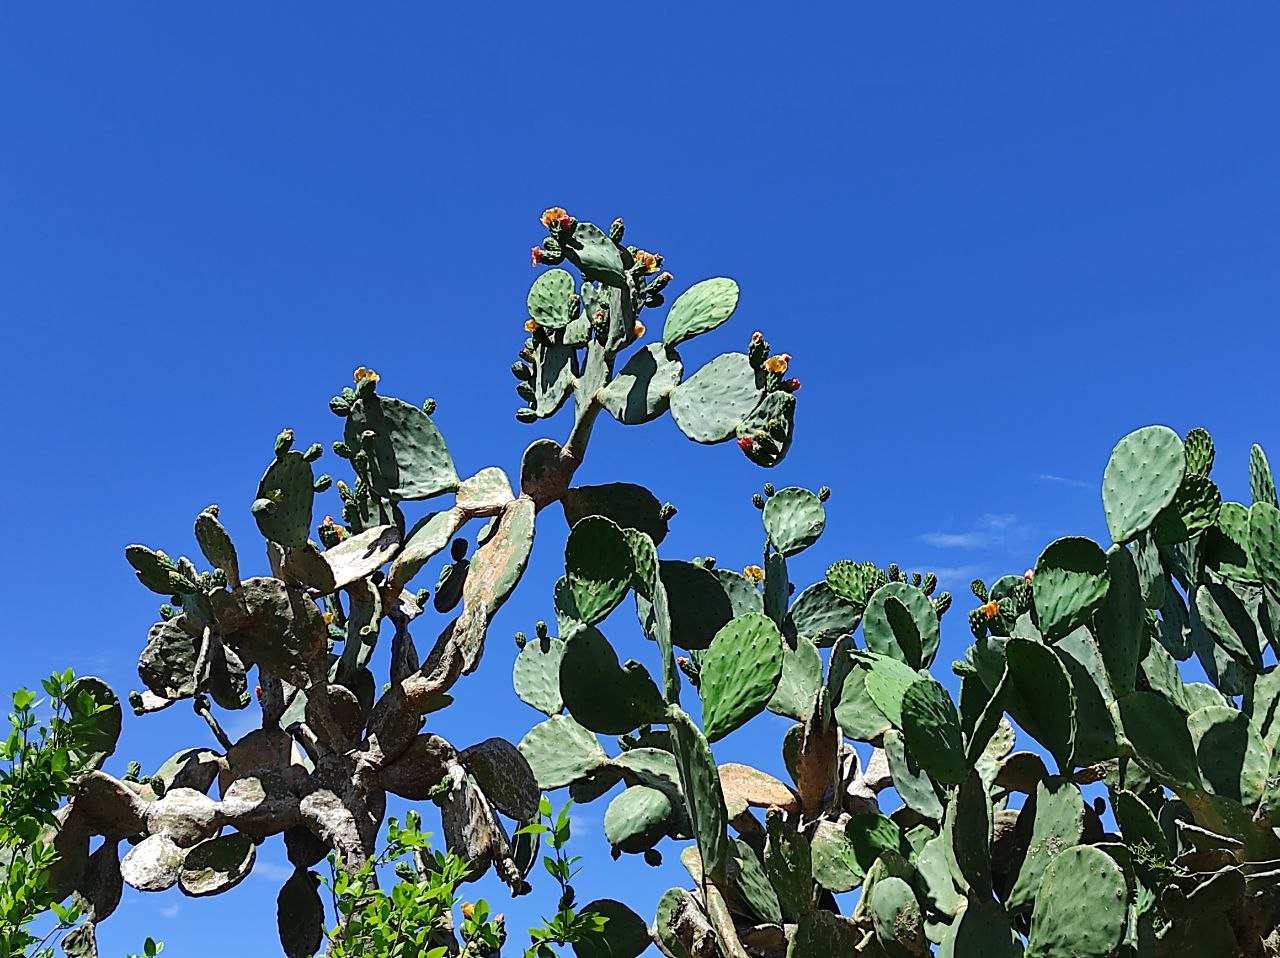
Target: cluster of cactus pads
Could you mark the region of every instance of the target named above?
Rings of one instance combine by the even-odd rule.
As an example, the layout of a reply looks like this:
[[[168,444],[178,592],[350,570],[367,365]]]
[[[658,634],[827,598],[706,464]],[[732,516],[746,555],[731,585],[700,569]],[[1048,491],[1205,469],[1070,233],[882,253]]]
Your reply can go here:
[[[541,791],[530,765],[514,744],[493,737],[461,749],[424,729],[427,715],[450,705],[452,686],[480,664],[488,626],[524,574],[540,510],[560,502],[571,519],[622,512],[657,536],[674,512],[634,485],[572,486],[601,411],[630,426],[652,420],[670,408],[682,431],[701,444],[735,440],[746,455],[764,466],[780,462],[791,442],[797,382],[783,378],[789,357],[771,356],[761,334],[751,337],[748,352],[724,354],[685,380],[677,346],[722,325],[736,309],[739,287],[730,279],[695,284],[670,305],[661,339],[621,356],[644,336],[642,312],[660,307],[672,275],[659,271],[660,257],[623,245],[620,220],[606,233],[553,209],[541,218],[550,232],[535,260],[572,263],[583,275],[580,287],[562,268],[541,273],[529,294],[528,338],[514,367],[524,422],[552,415],[572,392],[577,410],[566,442],[538,439],[525,450],[517,485],[493,465],[463,478],[432,418],[434,401],[416,404],[380,393],[378,373],[363,367],[328,405],[344,426],[331,451],[350,465],[348,482],[315,473],[322,445],[296,449],[292,430],[281,431],[250,508],[266,546],[264,575],[249,576],[215,505],[198,514],[193,532],[203,563],[133,544],[125,554],[144,587],[166,598],[139,659],[142,690],[128,697],[138,716],[188,702],[207,724],[214,741],[185,748],[147,775],[135,762],[118,779],[101,769],[119,737],[120,704],[107,684],[91,677],[79,683],[114,711],[100,754],[60,813],[54,888],[84,898],[91,924],[69,941],[78,954],[96,954],[93,926],[116,909],[124,882],[143,892],[172,888],[198,898],[231,890],[252,871],[260,842],[281,834],[295,871],[279,892],[280,941],[287,956],[313,955],[323,945],[324,919],[315,867],[332,851],[352,871],[373,857],[389,794],[440,805],[444,844],[470,866],[469,881],[492,869],[519,895],[537,858],[536,837],[517,833],[538,818]],[[232,741],[218,715],[255,706],[261,711],[259,727]],[[421,655],[410,628],[431,610],[442,617],[433,643]],[[586,609],[612,600],[592,592],[600,571],[587,568],[572,595]],[[370,667],[379,640],[388,640],[389,674],[377,679]],[[441,564],[434,591],[412,587],[437,556]],[[315,498],[333,490],[340,518],[319,515]],[[405,511],[428,499],[442,503],[410,520]],[[594,902],[600,915],[619,915],[622,905]],[[432,944],[459,950],[448,933]],[[631,564],[630,552],[599,559]]]
[[[1223,501],[1210,475],[1214,447],[1206,432],[1147,427],[1120,441],[1102,479],[1110,550],[1082,537],[1054,541],[1026,573],[974,585],[973,646],[952,666],[958,697],[930,673],[951,599],[933,575],[843,559],[803,590],[790,583],[787,560],[814,546],[825,529],[827,490],[765,487],[755,498],[766,538],[761,563],[738,571],[658,555],[675,510],[637,484],[573,485],[601,411],[630,426],[670,413],[681,432],[698,443],[730,442],[761,467],[780,463],[792,443],[797,383],[760,333],[686,377],[679,346],[722,325],[738,306],[738,284],[720,277],[692,285],[669,305],[658,339],[645,342],[645,313],[662,307],[671,278],[657,255],[624,244],[621,220],[606,232],[557,208],[544,212],[526,333],[514,371],[522,421],[539,422],[574,398],[573,424],[564,443],[539,438],[524,453],[517,484],[492,465],[463,479],[431,417],[435,407],[382,395],[377,374],[362,367],[329,406],[345,425],[332,453],[350,463],[350,482],[314,475],[321,445],[296,451],[291,430],[281,432],[250,509],[266,544],[265,576],[242,577],[240,554],[212,506],[197,516],[194,535],[205,565],[135,545],[125,552],[143,585],[166,598],[138,664],[144,689],[128,698],[138,715],[188,702],[209,726],[213,747],[189,746],[146,776],[135,764],[119,779],[101,770],[119,731],[110,722],[96,761],[60,814],[54,887],[83,897],[93,924],[112,913],[124,882],[139,890],[219,895],[247,877],[261,842],[281,834],[295,870],[279,893],[280,943],[290,958],[322,948],[324,915],[314,869],[331,850],[350,868],[372,858],[389,795],[440,805],[444,845],[467,861],[472,881],[492,869],[519,895],[539,857],[536,822],[542,793],[564,788],[580,803],[609,797],[603,828],[615,851],[660,863],[662,842],[681,841],[691,887],[670,889],[645,919],[610,898],[582,906],[606,917],[601,954],[633,958],[651,942],[672,958],[826,958],[830,956],[1280,956],[1280,671],[1264,659],[1280,642],[1280,518],[1272,476],[1260,448],[1250,462],[1252,505]],[[479,667],[490,622],[523,577],[540,511],[559,502],[569,523],[564,575],[553,590],[555,624],[516,637],[515,694],[546,717],[516,745],[494,737],[460,749],[424,727],[462,677]],[[767,712],[782,717],[781,758],[791,783],[744,764],[718,764],[710,746]],[[631,595],[637,619],[634,660],[623,661],[601,628]],[[260,726],[233,742],[218,714],[257,706]],[[410,632],[432,610],[442,618],[424,656]],[[334,488],[340,517],[317,520],[316,497]],[[1208,682],[1185,681],[1177,663],[1194,656]],[[375,677],[370,664],[384,635],[390,674]],[[99,701],[119,705],[104,682],[84,680]],[[434,561],[435,589],[411,589]],[[75,947],[94,955],[92,923]],[[405,511],[428,499],[439,504],[410,520]],[[459,950],[446,928],[434,944]],[[1036,747],[1015,752],[1019,732]]]
[[[978,605],[968,617],[976,641],[953,667],[959,701],[930,673],[950,595],[936,594],[936,577],[844,560],[830,565],[823,580],[798,591],[789,582],[787,559],[812,546],[824,530],[826,490],[764,488],[764,566],[729,572],[709,560],[659,559],[653,531],[619,508],[579,519],[567,540],[566,573],[554,593],[559,638],[540,623],[536,640],[524,641],[514,670],[517,695],[548,716],[519,744],[541,785],[589,802],[610,793],[603,829],[616,854],[638,853],[657,863],[661,841],[692,840],[680,853],[693,887],[670,889],[657,904],[651,933],[671,958],[821,958],[834,955],[1068,958],[1280,955],[1280,669],[1263,663],[1267,647],[1280,652],[1280,513],[1270,469],[1259,446],[1250,461],[1252,505],[1224,501],[1210,476],[1214,444],[1199,428],[1184,438],[1158,425],[1129,434],[1115,447],[1102,482],[1111,548],[1074,536],[1052,542],[1025,573],[971,586]],[[790,783],[755,768],[715,761],[710,745],[766,711],[784,717],[781,755]],[[660,667],[656,678],[634,660],[622,665],[599,627],[628,592]],[[1184,682],[1177,663],[1194,655],[1208,682]],[[857,890],[856,904],[843,916],[835,896]],[[1018,729],[1037,747],[1016,752]],[[618,736],[612,757],[597,735]]]

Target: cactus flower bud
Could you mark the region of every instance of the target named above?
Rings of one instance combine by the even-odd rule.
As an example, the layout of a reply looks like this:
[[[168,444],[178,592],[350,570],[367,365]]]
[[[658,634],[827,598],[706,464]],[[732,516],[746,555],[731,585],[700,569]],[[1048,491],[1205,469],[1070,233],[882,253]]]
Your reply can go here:
[[[656,849],[651,848],[646,850],[643,855],[644,862],[651,867],[659,867],[663,861],[661,853]]]
[[[619,217],[612,222],[609,231],[610,239],[616,244],[621,242],[624,236],[625,226],[623,219]]]
[[[633,327],[633,334],[636,339],[643,337],[646,331],[646,327],[642,322],[636,321]]]
[[[319,443],[314,443],[303,453],[304,459],[308,462],[315,462],[323,455],[323,446]]]
[[[764,337],[762,331],[754,331],[750,341],[752,345],[758,345],[764,341]]]
[[[519,422],[527,424],[535,422],[537,418],[536,412],[533,409],[525,407],[517,410],[515,415]]]
[[[540,247],[536,246],[531,248],[531,265],[537,267],[541,263],[544,253]]]
[[[258,701],[261,701],[262,697],[262,689],[261,685],[255,685],[255,696]]]
[[[831,490],[829,486],[823,485],[818,489],[817,494],[820,501],[826,503],[830,498],[831,494]]]
[[[328,490],[331,486],[333,481],[331,476],[327,474],[323,474],[315,480],[313,486],[315,493],[322,493]]]
[[[524,324],[525,331],[532,334],[537,332],[540,327],[538,323],[534,319],[530,318]]]
[[[1024,571],[1023,575],[1023,579],[1027,582],[1032,582],[1034,577],[1034,571],[1029,568]]]
[[[987,621],[995,619],[999,614],[999,605],[997,600],[990,600],[979,608]]]
[[[526,635],[521,631],[515,633],[514,639],[517,649],[523,649],[526,645],[528,640]]]
[[[766,503],[765,497],[760,493],[755,493],[752,497],[752,502],[755,507],[762,510]]]
[[[801,383],[799,379],[794,377],[783,381],[780,386],[785,392],[792,393],[798,392],[801,387]]]
[[[763,486],[763,492],[766,497],[772,497],[775,493],[775,488],[774,484],[770,482],[766,482]]]
[[[279,433],[275,441],[275,456],[282,457],[291,449],[294,439],[294,430],[286,428]]]
[[[754,583],[759,583],[763,581],[764,577],[764,571],[759,565],[748,565],[743,570],[743,576]]]
[[[736,441],[739,448],[745,452],[750,452],[754,446],[754,440],[750,437],[743,436]]]

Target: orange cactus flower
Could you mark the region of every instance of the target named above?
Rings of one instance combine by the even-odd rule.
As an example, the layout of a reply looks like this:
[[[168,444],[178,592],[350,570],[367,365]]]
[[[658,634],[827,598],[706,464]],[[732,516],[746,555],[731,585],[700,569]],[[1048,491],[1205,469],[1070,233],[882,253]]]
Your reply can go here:
[[[994,619],[999,615],[999,605],[996,600],[992,600],[979,607],[988,622]]]
[[[643,250],[636,250],[633,255],[636,265],[641,266],[648,275],[659,271],[661,264],[661,258],[654,254]]]
[[[463,902],[459,908],[466,919],[470,919],[472,917],[474,910],[474,906],[470,903]]]
[[[633,328],[634,337],[638,339],[644,336],[646,329],[645,325],[642,322],[636,321]]]
[[[380,376],[372,369],[361,366],[356,369],[353,374],[353,378],[356,383],[360,383],[366,380],[376,382],[380,380]]]
[[[759,583],[763,581],[764,577],[764,571],[759,565],[749,565],[743,569],[743,576],[755,583]]]
[[[540,216],[541,223],[549,230],[553,225],[557,225],[563,228],[574,222],[565,209],[558,207],[547,208]]]
[[[525,331],[532,334],[536,332],[540,328],[538,323],[534,319],[530,318],[524,324]]]
[[[335,619],[334,613],[330,611],[325,611],[327,612],[322,613],[322,618],[325,624],[328,625],[333,623]]]
[[[785,374],[788,368],[792,357],[788,354],[779,354],[770,357],[764,361],[764,366],[765,370],[771,373],[779,375]]]

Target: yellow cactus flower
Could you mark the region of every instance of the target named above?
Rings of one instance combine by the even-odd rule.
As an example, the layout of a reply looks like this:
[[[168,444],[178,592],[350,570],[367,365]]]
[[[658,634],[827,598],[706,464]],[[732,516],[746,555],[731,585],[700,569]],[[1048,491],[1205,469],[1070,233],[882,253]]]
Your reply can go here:
[[[979,607],[988,622],[994,619],[999,615],[999,605],[996,600],[992,600]]]
[[[538,323],[534,319],[530,318],[524,324],[525,331],[531,334],[536,332],[540,328]]]
[[[647,274],[657,273],[661,265],[661,257],[643,250],[636,250],[633,254],[633,258],[636,264],[644,269]]]
[[[743,573],[744,577],[755,583],[759,583],[763,581],[764,577],[764,571],[759,565],[750,565],[744,568]]]
[[[767,372],[779,375],[785,374],[789,366],[791,359],[790,354],[777,354],[766,359],[763,365]]]
[[[380,376],[372,369],[361,366],[356,369],[353,376],[355,382],[360,383],[366,380],[376,382],[380,380]]]
[[[334,613],[330,611],[327,611],[322,614],[322,618],[325,624],[329,625],[333,623],[335,619]]]
[[[470,903],[465,902],[461,904],[460,909],[463,915],[466,919],[470,919],[472,917],[474,910],[474,906]]]
[[[542,224],[549,229],[554,225],[558,225],[564,227],[573,221],[565,209],[558,207],[553,207],[545,210],[540,217]]]
[[[636,321],[633,328],[633,334],[636,339],[643,337],[646,331],[646,327],[642,322]]]

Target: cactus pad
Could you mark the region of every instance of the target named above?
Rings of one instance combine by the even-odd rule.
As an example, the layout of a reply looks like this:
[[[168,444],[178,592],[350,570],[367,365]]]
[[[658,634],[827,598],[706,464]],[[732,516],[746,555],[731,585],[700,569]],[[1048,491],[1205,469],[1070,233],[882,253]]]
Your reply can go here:
[[[701,685],[699,690],[703,700],[703,723],[708,742],[720,739],[765,709],[777,689],[783,666],[782,638],[773,622],[762,613],[748,612],[737,617],[719,630],[701,659]]]
[[[632,355],[600,394],[601,405],[616,419],[625,425],[639,425],[657,418],[668,408],[671,395],[680,383],[683,373],[683,364],[675,350],[659,344],[649,344]]]
[[[715,358],[682,383],[672,392],[670,401],[671,413],[681,431],[690,439],[705,444],[719,443],[733,437],[739,426],[759,404],[763,395],[761,377],[744,353],[726,353]]]
[[[601,516],[589,516],[577,522],[572,528],[565,547],[565,560],[567,587],[575,605],[579,621],[591,626],[600,622],[619,604],[630,588],[635,569],[631,549],[620,528],[613,522]]]
[[[570,713],[580,725],[595,732],[618,735],[630,732],[643,725],[662,721],[667,707],[662,694],[644,667],[634,661],[619,665],[616,653],[606,638],[596,628],[588,626],[577,631],[566,639],[560,672],[561,695]]]
[[[1105,852],[1091,846],[1082,845],[1067,849],[1053,859],[1045,871],[1035,905],[1028,945],[1028,955],[1034,958],[1106,958],[1116,953],[1124,934],[1129,891],[1123,871]]]
[[[241,833],[234,833],[224,836],[208,839],[187,851],[179,878],[179,886],[184,894],[195,898],[220,894],[236,886],[250,874],[256,858],[256,846],[251,838]]]
[[[527,704],[549,716],[560,713],[564,707],[560,689],[560,667],[565,645],[560,639],[548,636],[544,638],[535,638],[527,642],[514,661],[513,682],[517,696]]]
[[[547,790],[564,787],[592,775],[606,764],[607,756],[595,735],[568,716],[554,715],[530,730],[517,746],[530,765],[541,788]]]
[[[575,284],[572,274],[562,269],[552,269],[539,275],[530,288],[527,299],[529,317],[542,327],[549,329],[559,329],[568,325],[572,318],[570,301],[575,292]]]
[[[252,512],[263,537],[284,547],[305,546],[311,523],[315,480],[311,465],[299,451],[290,451],[273,460],[260,481]]]
[[[825,508],[818,496],[809,490],[798,487],[788,487],[778,491],[766,501],[762,516],[765,528],[774,547],[785,556],[794,556],[814,543],[820,537],[825,526]]]
[[[346,420],[344,438],[351,450],[362,450],[368,454],[371,487],[381,497],[395,502],[427,499],[457,489],[459,478],[443,438],[429,415],[420,408],[399,399],[372,394],[357,400]]]
[[[662,333],[662,342],[669,346],[675,346],[689,339],[715,329],[729,319],[736,308],[739,297],[739,285],[732,279],[721,277],[701,281],[682,293],[670,308]]]
[[[933,678],[921,678],[912,683],[904,693],[901,707],[903,735],[909,752],[926,772],[937,781],[947,784],[960,784],[968,770],[957,711],[946,689]]]
[[[721,882],[727,875],[730,844],[727,832],[727,813],[719,782],[718,770],[707,741],[688,715],[677,706],[671,706],[669,722],[682,791],[701,857],[708,877]]]
[[[832,646],[840,637],[854,633],[861,621],[861,609],[839,596],[824,580],[809,586],[799,593],[792,603],[787,615],[790,626],[797,634],[820,648]]]
[[[1039,618],[1039,628],[1046,641],[1053,642],[1085,623],[1106,597],[1109,581],[1106,555],[1096,543],[1084,537],[1063,537],[1047,546],[1036,562],[1033,585],[1036,612]]]
[[[1008,676],[1009,711],[1020,725],[1049,751],[1062,771],[1068,771],[1071,765],[1076,735],[1076,701],[1068,672],[1051,649],[1031,639],[1015,638],[1008,641],[1005,647]]]
[[[649,490],[637,484],[618,482],[600,485],[575,487],[568,490],[561,500],[566,520],[571,527],[588,516],[604,516],[623,530],[633,529],[647,534],[656,546],[667,536],[668,524],[663,506]]]
[[[1148,426],[1129,434],[1116,445],[1105,470],[1102,487],[1102,496],[1108,527],[1115,542],[1124,544],[1152,526],[1161,512],[1173,502],[1185,475],[1187,463],[1182,441],[1173,430],[1163,426]]]
[[[939,643],[939,619],[929,598],[918,588],[903,582],[891,582],[879,587],[870,598],[863,616],[863,631],[868,647],[874,652],[895,658],[913,668],[918,668],[932,660]]]

